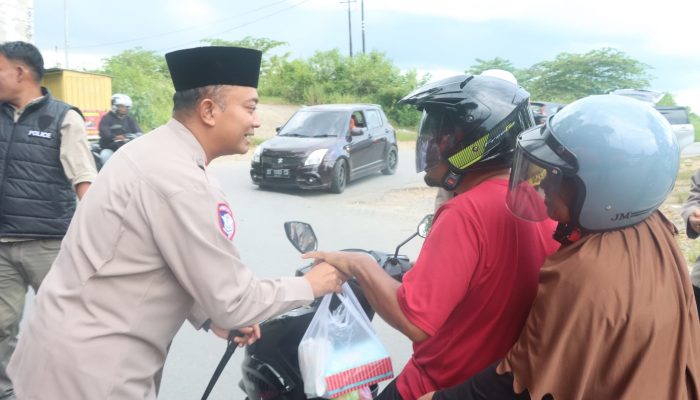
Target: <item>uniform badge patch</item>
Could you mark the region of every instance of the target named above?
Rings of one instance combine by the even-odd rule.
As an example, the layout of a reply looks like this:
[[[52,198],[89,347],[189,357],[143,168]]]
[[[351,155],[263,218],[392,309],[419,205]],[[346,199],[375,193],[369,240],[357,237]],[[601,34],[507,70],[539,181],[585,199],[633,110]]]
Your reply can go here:
[[[219,203],[217,206],[217,210],[219,226],[222,233],[228,241],[232,240],[236,232],[236,227],[232,212],[230,208],[227,204],[223,203]]]

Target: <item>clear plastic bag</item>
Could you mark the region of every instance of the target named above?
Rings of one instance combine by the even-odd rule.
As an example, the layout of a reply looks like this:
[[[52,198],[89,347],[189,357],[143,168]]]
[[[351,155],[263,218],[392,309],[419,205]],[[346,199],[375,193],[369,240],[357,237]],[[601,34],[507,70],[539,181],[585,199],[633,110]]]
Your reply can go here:
[[[299,345],[299,361],[305,392],[308,397],[334,398],[357,390],[365,386],[393,377],[393,370],[389,355],[374,331],[369,320],[349,286],[346,282],[342,287],[342,294],[338,296],[341,303],[334,311],[330,311],[330,302],[333,294],[326,295],[322,300],[306,332]]]

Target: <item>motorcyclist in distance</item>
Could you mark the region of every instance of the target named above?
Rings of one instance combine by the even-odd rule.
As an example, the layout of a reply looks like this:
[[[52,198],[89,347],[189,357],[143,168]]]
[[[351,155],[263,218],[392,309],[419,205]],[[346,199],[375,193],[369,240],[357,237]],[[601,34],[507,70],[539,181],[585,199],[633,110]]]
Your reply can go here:
[[[518,337],[536,293],[539,269],[546,256],[556,251],[557,245],[552,236],[556,225],[551,220],[535,223],[519,219],[508,211],[505,204],[510,166],[518,134],[534,125],[529,108],[529,93],[512,82],[496,77],[460,75],[423,86],[401,100],[423,111],[416,146],[416,170],[425,173],[425,184],[458,193],[437,211],[430,231],[413,268],[407,272],[401,283],[393,279],[370,257],[362,253],[338,252],[312,252],[305,256],[325,261],[358,280],[373,307],[381,317],[413,342],[413,355],[399,376],[379,395],[378,400],[414,400],[425,393],[460,382],[503,356]]]
[[[100,155],[103,165],[107,161],[112,154],[120,147],[127,142],[126,134],[141,134],[141,129],[134,119],[129,114],[130,110],[133,104],[131,99],[128,95],[116,93],[111,98],[111,111],[104,115],[99,124],[100,145],[101,149]]]

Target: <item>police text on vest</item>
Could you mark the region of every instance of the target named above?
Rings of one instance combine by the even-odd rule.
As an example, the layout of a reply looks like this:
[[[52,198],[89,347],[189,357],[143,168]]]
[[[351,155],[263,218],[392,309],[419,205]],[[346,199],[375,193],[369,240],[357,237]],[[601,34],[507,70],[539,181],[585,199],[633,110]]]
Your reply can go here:
[[[41,138],[51,139],[53,134],[52,132],[47,132],[34,130],[30,130],[29,132],[28,130],[28,136],[40,137]]]

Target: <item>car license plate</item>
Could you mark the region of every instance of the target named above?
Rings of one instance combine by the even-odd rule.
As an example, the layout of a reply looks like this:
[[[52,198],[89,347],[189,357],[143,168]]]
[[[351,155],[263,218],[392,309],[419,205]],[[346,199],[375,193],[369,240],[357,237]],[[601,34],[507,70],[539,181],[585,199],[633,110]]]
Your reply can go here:
[[[267,177],[280,178],[288,178],[290,173],[290,169],[266,169],[266,175]]]

